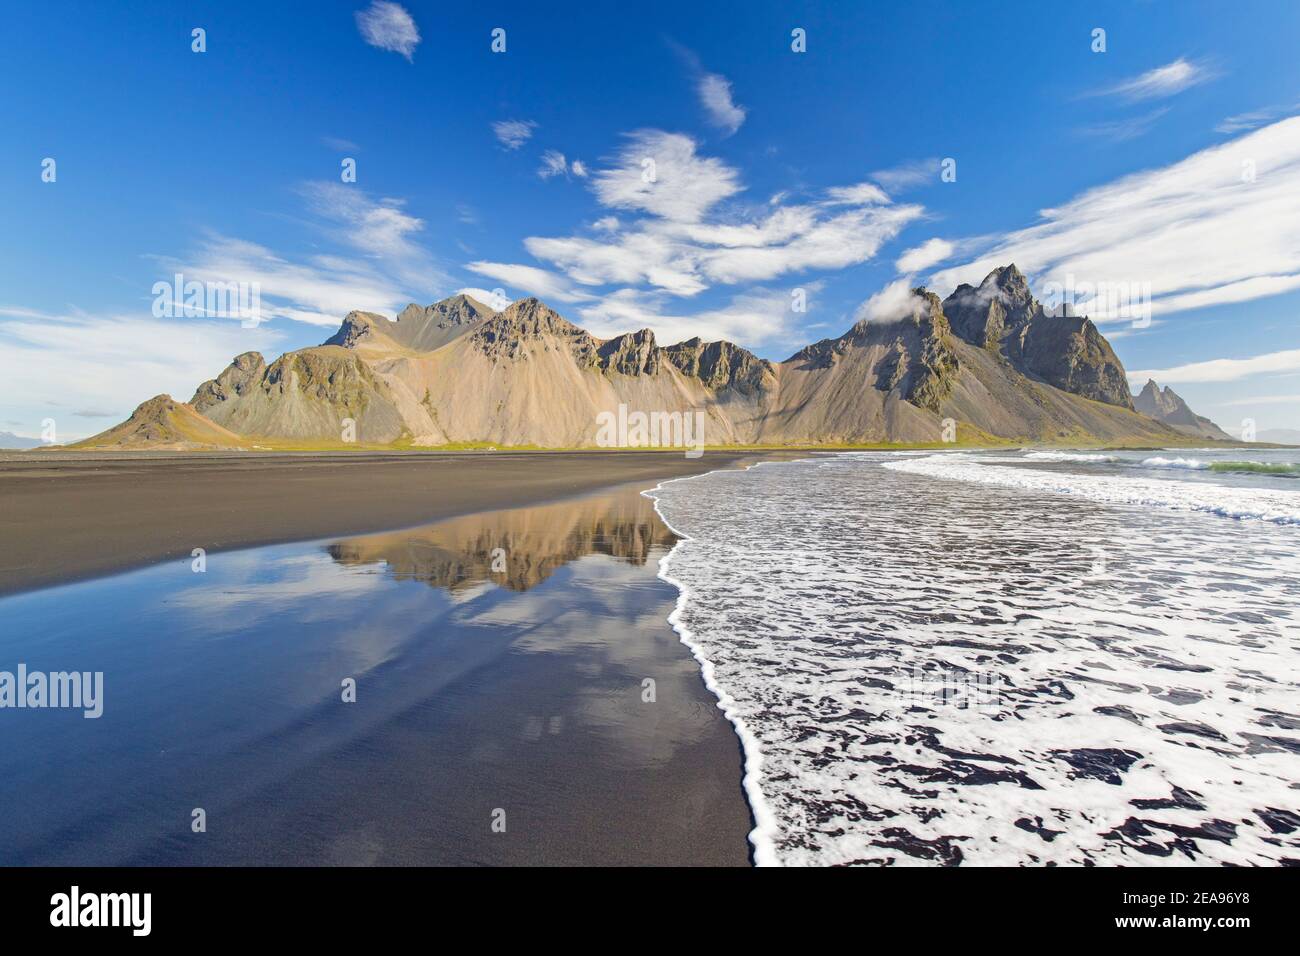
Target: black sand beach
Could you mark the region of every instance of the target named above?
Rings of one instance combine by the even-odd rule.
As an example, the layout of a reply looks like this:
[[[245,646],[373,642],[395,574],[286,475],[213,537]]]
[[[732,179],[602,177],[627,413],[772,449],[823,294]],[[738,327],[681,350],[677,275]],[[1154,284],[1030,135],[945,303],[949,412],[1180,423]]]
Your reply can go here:
[[[0,541],[0,594],[96,576],[190,554],[197,547],[210,553],[235,548],[407,527],[447,517],[554,500],[626,482],[642,482],[648,488],[660,480],[731,466],[754,457],[752,453],[710,451],[693,460],[677,452],[225,453],[198,454],[45,452],[0,454]]]
[[[188,557],[113,576],[1,598],[0,666],[74,667],[105,674],[103,715],[25,710],[11,712],[11,744],[0,757],[0,864],[51,865],[557,865],[747,865],[751,816],[742,794],[740,744],[701,679],[698,666],[666,622],[678,592],[656,576],[658,562],[676,540],[639,491],[651,482],[638,482],[537,506],[477,512],[402,531],[212,553],[203,574],[192,573]],[[165,514],[200,487],[213,499],[184,533],[232,514],[226,543],[255,530],[250,518],[285,502],[274,528],[302,533],[291,517],[311,512],[307,490],[324,495],[351,522],[401,521],[418,500],[383,501],[414,475],[449,490],[440,507],[470,507],[494,494],[550,495],[617,470],[671,472],[685,460],[660,456],[600,457],[599,468],[582,473],[582,457],[537,456],[522,460],[286,464],[114,462],[90,467],[60,492],[67,507],[101,496],[128,503],[97,524],[83,510],[61,515],[62,528],[93,524],[98,535],[143,519],[151,489]],[[131,539],[136,561],[161,544],[144,524]],[[242,508],[234,475],[250,478],[252,508]],[[43,552],[64,563],[73,546],[56,539]],[[355,679],[355,701],[341,699],[343,679]],[[200,807],[206,828],[196,833],[191,820]],[[342,508],[345,492],[368,504]]]

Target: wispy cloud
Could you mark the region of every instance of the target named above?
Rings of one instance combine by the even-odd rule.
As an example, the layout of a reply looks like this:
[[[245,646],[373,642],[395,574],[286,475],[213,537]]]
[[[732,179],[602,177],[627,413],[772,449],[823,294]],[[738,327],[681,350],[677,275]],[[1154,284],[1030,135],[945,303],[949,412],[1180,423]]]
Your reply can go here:
[[[586,178],[590,172],[587,167],[581,160],[574,160],[569,164],[564,154],[556,150],[546,150],[542,156],[542,163],[538,171],[538,176],[544,180],[557,176],[575,176],[579,178]]]
[[[387,0],[373,0],[369,7],[355,14],[356,20],[360,34],[367,43],[378,48],[398,53],[413,62],[413,53],[421,38],[413,18],[401,5]]]
[[[184,255],[155,257],[164,268],[163,279],[178,271],[188,280],[222,283],[255,283],[260,293],[263,319],[282,319],[335,328],[347,312],[358,308],[392,315],[414,297],[430,300],[454,284],[416,237],[424,231],[424,221],[406,212],[403,201],[389,198],[374,199],[355,186],[326,182],[310,182],[298,187],[319,232],[340,250],[295,258],[276,252],[259,243],[208,232]]]
[[[65,413],[70,416],[124,417],[143,399],[165,392],[182,401],[190,399],[197,384],[215,375],[237,354],[251,350],[271,352],[281,340],[281,333],[265,326],[246,330],[237,323],[196,319],[162,320],[143,316],[128,314],[93,315],[76,313],[0,321],[6,344],[0,352],[0,408],[27,410],[34,416],[28,430],[39,431],[40,418],[48,414],[56,419],[59,441],[77,440],[92,432],[62,418],[58,409],[82,409]]]
[[[516,150],[523,146],[532,136],[538,124],[530,120],[509,119],[495,122],[491,124],[494,134],[503,147],[508,150]]]
[[[1168,107],[1159,107],[1142,115],[1090,124],[1080,127],[1078,131],[1081,135],[1116,142],[1125,142],[1145,135],[1158,120],[1168,112]]]
[[[1300,393],[1282,394],[1246,397],[1215,403],[1221,407],[1234,407],[1273,404],[1300,404]]]
[[[896,193],[925,183],[938,181],[941,161],[938,157],[909,161],[890,168],[871,173],[869,177],[891,193]]]
[[[961,282],[978,283],[994,266],[1014,261],[1040,285],[1045,280],[1149,284],[1153,311],[1164,314],[1254,299],[1300,288],[1300,117],[1293,117],[1200,152],[1172,165],[1140,172],[1082,193],[1061,206],[1042,211],[1042,222],[1022,230],[982,240],[984,254],[965,264],[942,270],[931,278],[938,291],[948,291]]]
[[[1233,115],[1226,118],[1214,127],[1216,132],[1227,134],[1234,134],[1255,129],[1267,124],[1284,115],[1295,111],[1300,105],[1296,104],[1289,107],[1269,107],[1257,110]]]
[[[1140,381],[1149,378],[1154,379],[1162,384],[1228,382],[1259,375],[1300,372],[1300,348],[1263,354],[1245,359],[1218,359],[1193,363],[1162,369],[1132,371],[1128,373],[1131,380]]]
[[[722,339],[752,343],[779,343],[789,340],[790,296],[786,290],[752,289],[733,297],[723,306],[683,314],[673,309],[667,298],[660,294],[632,289],[622,289],[578,310],[581,324],[599,337],[609,338],[628,331],[644,328],[652,329],[659,344],[672,344],[697,336],[707,341]],[[806,290],[811,293],[817,291],[814,283]]]
[[[747,115],[746,109],[734,103],[731,82],[719,74],[705,73],[700,76],[697,82],[697,92],[711,124],[721,129],[728,135],[733,135],[743,124]]]
[[[1131,101],[1138,101],[1168,97],[1215,78],[1219,73],[1206,62],[1189,60],[1183,56],[1173,61],[1098,91],[1093,95],[1115,95]]]
[[[555,150],[546,150],[542,156],[542,162],[538,172],[539,178],[546,179],[567,174],[568,167],[566,157],[561,153]]]
[[[550,271],[529,265],[480,261],[469,262],[465,267],[475,273],[500,281],[506,285],[543,299],[562,302],[573,302],[593,299],[591,294],[574,290],[564,278]]]
[[[350,140],[342,138],[330,136],[323,136],[320,141],[329,148],[337,152],[354,153],[360,151],[360,146]]]

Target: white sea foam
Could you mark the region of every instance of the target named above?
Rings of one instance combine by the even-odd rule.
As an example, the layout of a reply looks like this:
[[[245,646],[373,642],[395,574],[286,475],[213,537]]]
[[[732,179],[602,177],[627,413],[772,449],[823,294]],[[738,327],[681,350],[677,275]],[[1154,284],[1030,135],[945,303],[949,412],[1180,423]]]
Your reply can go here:
[[[647,494],[682,539],[660,569],[682,592],[672,620],[741,737],[746,757],[745,788],[756,814],[756,859],[762,863],[1268,864],[1300,857],[1296,780],[1300,780],[1300,656],[1294,611],[1300,604],[1300,529],[1261,521],[1235,522],[1189,510],[1057,492],[1057,487],[968,480],[969,470],[1045,474],[1031,467],[985,465],[965,454],[911,459],[857,454],[668,481]],[[975,699],[965,692],[977,684],[991,694]]]
[[[1034,452],[1025,452],[1022,459],[1033,461],[1068,462],[1090,462],[1111,463],[1119,460],[1116,456],[1110,455],[1044,451]]]
[[[1209,467],[1209,463],[1196,459],[1189,459],[1180,457],[1171,459],[1157,456],[1142,460],[1142,466],[1150,468],[1162,468],[1192,470],[1204,470]]]
[[[938,455],[887,463],[883,467],[922,476],[1003,486],[1029,491],[1080,496],[1101,502],[1206,512],[1233,518],[1262,520],[1280,524],[1300,524],[1300,491],[1239,487],[1117,475],[1092,475],[1052,472],[1009,465],[1007,459],[962,455]]]

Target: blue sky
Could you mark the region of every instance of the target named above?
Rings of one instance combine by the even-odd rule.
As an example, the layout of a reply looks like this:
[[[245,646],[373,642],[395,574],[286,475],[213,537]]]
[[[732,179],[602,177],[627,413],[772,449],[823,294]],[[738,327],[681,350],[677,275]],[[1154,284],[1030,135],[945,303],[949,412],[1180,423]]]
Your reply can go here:
[[[1249,416],[1262,428],[1300,426],[1300,8],[1290,2],[958,3],[619,3],[574,5],[326,2],[309,6],[225,3],[29,4],[9,10],[0,43],[0,210],[0,430],[35,436],[52,417],[63,441],[100,431],[158,391],[185,398],[242,350],[280,351],[320,343],[352,307],[388,313],[468,288],[539,297],[599,336],[649,325],[665,343],[694,335],[731,338],[774,360],[865,317],[884,318],[901,287],[922,283],[941,293],[1014,259],[1042,293],[1050,282],[1090,283],[1152,297],[1150,326],[1092,309],[1139,389],[1148,370],[1231,431]],[[154,284],[179,272],[189,279],[258,282],[267,321],[249,329],[234,319],[153,316]],[[192,51],[192,29],[206,30],[206,52]],[[493,29],[505,29],[505,53],[491,52]],[[806,31],[806,53],[791,50],[793,29]],[[356,182],[340,179],[345,158],[356,160]],[[807,312],[792,311],[794,289],[806,291]],[[55,159],[55,181],[42,181],[44,159]],[[941,178],[942,160],[955,160],[955,180]]]

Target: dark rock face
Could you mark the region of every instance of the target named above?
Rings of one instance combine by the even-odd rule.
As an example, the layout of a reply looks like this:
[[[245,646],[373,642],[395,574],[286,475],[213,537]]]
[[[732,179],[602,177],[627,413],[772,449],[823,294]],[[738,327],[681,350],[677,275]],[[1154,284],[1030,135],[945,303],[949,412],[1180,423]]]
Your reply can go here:
[[[202,414],[206,414],[209,409],[233,398],[244,394],[257,385],[266,369],[266,364],[262,355],[254,350],[237,356],[232,362],[217,378],[206,382],[199,386],[189,404]]]
[[[359,413],[366,408],[377,387],[374,375],[368,366],[354,355],[338,352],[303,350],[285,354],[270,365],[260,383],[260,387],[269,394],[284,394],[295,387],[306,396],[325,402],[347,413]]]
[[[1208,418],[1196,414],[1179,395],[1167,386],[1161,389],[1155,381],[1149,379],[1138,396],[1134,400],[1134,408],[1139,412],[1187,433],[1215,439],[1232,439],[1229,435]]]
[[[353,348],[371,336],[374,329],[378,323],[387,323],[386,319],[377,314],[359,311],[352,311],[345,317],[338,331],[322,344],[327,345],[335,345],[346,348]]]
[[[634,333],[628,333],[600,344],[597,348],[599,359],[599,365],[602,369],[628,375],[654,375],[659,371],[662,351],[656,344],[653,332],[647,328]]]
[[[438,348],[480,324],[495,314],[492,309],[476,300],[461,294],[424,307],[411,303],[397,316],[396,322],[383,329],[389,336],[407,347],[420,351],[428,351]]]
[[[910,317],[915,322],[919,347],[906,377],[904,397],[915,405],[938,413],[941,403],[951,394],[960,366],[952,346],[950,325],[938,296],[922,288],[913,290],[913,295],[926,304]]]
[[[963,283],[943,303],[943,312],[948,316],[953,332],[966,342],[1002,355],[1013,367],[1058,388],[1094,400],[1129,409],[1134,408],[1122,364],[1096,326],[1086,317],[1048,315],[1033,297],[1025,276],[1013,264],[991,271],[978,288]]]
[[[599,342],[584,330],[565,319],[537,299],[532,297],[513,302],[509,307],[477,326],[471,334],[474,347],[490,357],[516,359],[527,358],[527,343],[546,337],[557,338],[563,341],[582,365],[600,365]]]
[[[853,348],[882,348],[886,353],[875,367],[871,385],[882,391],[895,391],[905,401],[937,413],[942,403],[952,392],[959,370],[959,362],[953,347],[952,329],[938,296],[922,288],[912,289],[912,307],[909,313],[893,321],[861,320],[840,338],[823,340],[798,352],[787,361],[799,363],[800,369],[811,370],[833,367]]]
[[[662,349],[663,354],[683,375],[698,379],[706,386],[716,391],[731,388],[745,395],[753,395],[771,389],[775,383],[775,376],[770,362],[758,358],[750,352],[727,341],[704,342],[697,337]]]
[[[1031,325],[1025,342],[1023,361],[1028,369],[1053,386],[1094,400],[1129,409],[1133,408],[1125,372],[1113,349],[1091,321],[1085,317],[1057,316],[1040,316]]]
[[[394,321],[372,312],[353,311],[346,316],[339,330],[322,344],[353,348],[364,343],[377,332],[399,344],[416,351],[433,351],[481,324],[495,314],[490,308],[465,295],[457,295],[425,307],[412,303],[405,307]]]

